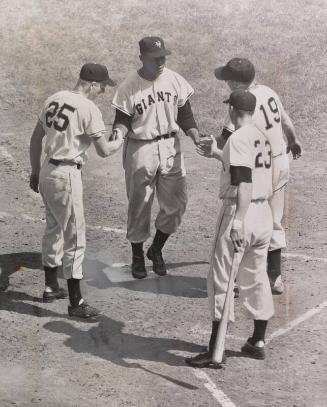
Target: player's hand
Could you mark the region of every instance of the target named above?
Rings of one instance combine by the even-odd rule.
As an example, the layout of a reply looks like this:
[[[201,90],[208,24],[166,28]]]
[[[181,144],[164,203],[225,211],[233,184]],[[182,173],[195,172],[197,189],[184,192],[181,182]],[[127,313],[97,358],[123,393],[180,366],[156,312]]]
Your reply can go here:
[[[34,192],[39,193],[39,174],[32,173],[30,176],[30,187]]]
[[[301,157],[302,153],[302,148],[299,142],[296,141],[290,145],[288,145],[287,149],[287,153],[291,152],[294,160],[295,160]]]
[[[243,246],[244,240],[243,236],[242,229],[233,229],[232,227],[230,234],[231,239],[234,247],[235,252],[239,252],[240,250]]]
[[[199,155],[209,158],[213,158],[215,155],[216,150],[218,150],[217,146],[216,141],[213,135],[209,135],[211,136],[201,139],[198,145],[196,150]]]

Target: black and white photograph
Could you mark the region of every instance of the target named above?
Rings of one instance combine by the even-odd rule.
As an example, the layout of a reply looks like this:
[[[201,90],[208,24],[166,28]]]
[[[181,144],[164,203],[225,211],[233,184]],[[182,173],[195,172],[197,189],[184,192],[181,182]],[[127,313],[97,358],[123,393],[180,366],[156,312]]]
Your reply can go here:
[[[327,101],[327,4],[325,0],[241,0],[92,0],[1,0],[0,127],[0,407],[323,407],[327,405],[327,274],[326,149]]]

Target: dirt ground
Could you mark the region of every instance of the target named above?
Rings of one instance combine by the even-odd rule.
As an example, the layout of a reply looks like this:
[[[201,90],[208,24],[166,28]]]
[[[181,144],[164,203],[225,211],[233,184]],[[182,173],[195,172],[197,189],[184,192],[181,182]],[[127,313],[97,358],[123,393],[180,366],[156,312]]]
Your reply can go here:
[[[323,407],[327,405],[326,387],[327,367],[326,331],[327,320],[326,235],[327,222],[326,201],[326,153],[323,106],[327,103],[322,60],[316,60],[321,53],[313,47],[326,30],[317,26],[326,13],[323,1],[313,6],[302,0],[302,12],[290,4],[287,8],[299,17],[293,21],[290,14],[278,14],[272,5],[260,6],[260,2],[244,1],[248,8],[253,5],[271,21],[285,28],[279,32],[285,42],[294,41],[286,23],[303,28],[301,40],[288,49],[289,60],[277,52],[277,43],[267,45],[258,36],[252,48],[241,41],[236,44],[226,22],[238,5],[238,1],[226,2],[216,13],[224,18],[224,30],[210,31],[215,25],[215,15],[210,16],[214,2],[208,0],[187,16],[193,24],[208,17],[204,38],[213,44],[216,35],[222,35],[237,52],[243,47],[262,64],[261,76],[273,86],[277,68],[286,70],[283,83],[276,83],[277,91],[282,94],[303,142],[305,153],[300,160],[292,162],[285,218],[288,246],[283,255],[283,274],[287,290],[283,295],[274,297],[276,313],[268,329],[267,359],[263,362],[245,358],[239,351],[252,329],[252,323],[245,316],[236,299],[236,322],[230,328],[226,343],[227,363],[223,369],[195,370],[184,365],[184,357],[199,352],[208,341],[210,326],[206,290],[206,275],[218,208],[219,171],[216,163],[196,155],[192,143],[184,137],[183,142],[188,178],[189,205],[181,227],[168,241],[163,252],[170,272],[162,279],[153,274],[148,262],[149,277],[137,282],[130,275],[130,247],[125,238],[126,218],[126,200],[120,153],[108,159],[97,158],[92,147],[89,161],[83,170],[87,227],[87,250],[84,268],[83,291],[88,302],[101,310],[102,314],[96,321],[86,322],[72,319],[67,316],[67,300],[60,300],[52,304],[42,304],[43,276],[41,269],[40,241],[44,227],[44,209],[40,197],[29,189],[28,145],[39,106],[47,92],[53,92],[62,78],[67,85],[75,76],[64,67],[84,61],[88,55],[86,49],[94,46],[92,40],[76,53],[70,52],[71,60],[64,61],[65,50],[52,61],[46,58],[24,67],[24,52],[32,43],[30,20],[24,21],[23,14],[40,18],[33,32],[48,29],[41,41],[63,40],[64,32],[54,36],[54,23],[66,13],[57,9],[52,22],[45,9],[35,12],[35,4],[25,1],[3,1],[8,18],[0,17],[6,33],[1,37],[6,47],[1,66],[16,57],[17,64],[7,72],[4,68],[0,76],[2,88],[0,111],[1,127],[0,132],[0,267],[1,271],[0,310],[0,407],[18,406],[63,407],[73,406],[148,407],[186,406],[259,407]],[[187,51],[181,47],[183,40],[193,44],[199,36],[189,32],[186,25],[169,36],[170,42],[180,49],[173,62],[183,74],[184,57],[193,59],[187,76],[198,91],[193,100],[197,117],[204,130],[212,131],[225,112],[213,102],[227,90],[211,90],[218,83],[209,81],[204,89],[200,76],[206,64],[213,65],[212,57]],[[133,42],[147,30],[154,30],[153,25],[139,27],[145,20],[144,10],[152,2],[142,1],[138,12],[135,7],[128,18],[136,23]],[[93,3],[93,25],[85,26],[88,33],[95,24],[108,33],[110,28],[101,18],[102,0]],[[113,3],[114,11],[107,18],[124,33],[124,13]],[[248,27],[250,11],[244,6],[234,21],[241,27]],[[138,58],[122,50],[115,30],[116,46],[127,65]],[[76,31],[86,12],[84,8],[76,17],[69,32],[78,41]],[[20,41],[10,43],[14,20]],[[278,60],[269,72],[267,58],[274,54]],[[66,17],[71,19],[75,8],[60,1],[61,7],[70,7]],[[102,108],[110,101],[111,93],[99,101]],[[221,59],[225,62],[231,52],[222,51]],[[161,21],[158,32],[169,35]],[[181,17],[182,9],[171,3],[173,9]],[[133,0],[124,0],[121,5],[136,5]],[[307,78],[309,67],[316,82]],[[124,76],[127,69],[124,65],[118,79]],[[197,52],[201,53],[203,43],[199,40]],[[128,37],[126,33],[120,44],[126,44]],[[300,65],[306,54],[308,65]],[[49,83],[47,73],[55,74]],[[72,5],[81,6],[82,2],[76,0]],[[290,54],[299,62],[293,65]],[[299,66],[306,67],[302,77]],[[170,22],[177,22],[170,12]],[[317,16],[316,24],[309,15]],[[189,7],[193,2],[182,0]],[[22,40],[25,29],[27,41]]]

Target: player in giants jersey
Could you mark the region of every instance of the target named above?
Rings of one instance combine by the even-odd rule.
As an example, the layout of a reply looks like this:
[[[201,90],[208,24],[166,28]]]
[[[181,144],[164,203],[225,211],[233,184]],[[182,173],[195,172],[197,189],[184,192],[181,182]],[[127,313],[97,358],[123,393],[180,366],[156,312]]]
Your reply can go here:
[[[46,225],[42,242],[42,261],[45,273],[45,289],[43,295],[43,301],[48,302],[67,297],[65,291],[59,287],[57,277],[58,266],[62,266],[64,276],[67,281],[70,303],[68,310],[70,316],[86,318],[98,315],[98,311],[83,300],[80,290],[80,281],[83,277],[82,266],[85,249],[85,224],[83,204],[83,193],[81,169],[87,158],[87,150],[93,142],[98,154],[102,157],[107,157],[119,149],[122,144],[122,138],[116,135],[116,141],[108,142],[105,136],[105,127],[100,110],[93,101],[96,97],[104,92],[107,85],[111,86],[115,84],[109,77],[107,68],[103,65],[90,63],[83,65],[78,82],[73,90],[61,91],[54,94],[47,99],[40,114],[30,142],[30,158],[32,170],[30,178],[30,187],[36,192],[40,192],[44,202],[46,213]],[[45,143],[44,148],[45,158],[41,169],[42,140],[45,136]]]
[[[143,244],[150,236],[151,207],[156,192],[160,209],[155,222],[156,232],[153,242],[147,252],[147,256],[153,263],[153,271],[162,276],[166,274],[166,268],[162,255],[162,249],[170,234],[174,233],[179,225],[186,208],[187,199],[184,161],[180,145],[179,132],[181,128],[197,144],[199,140],[199,133],[193,116],[189,99],[193,93],[193,89],[181,75],[165,67],[166,57],[170,52],[165,48],[164,41],[159,37],[145,37],[139,42],[142,67],[131,74],[120,84],[111,104],[116,110],[114,129],[125,137],[123,152],[123,163],[128,201],[127,239],[132,243],[132,276],[140,279],[146,277],[145,261],[143,251]]]
[[[281,275],[281,249],[286,248],[286,243],[285,232],[282,225],[282,221],[284,210],[285,192],[285,188],[289,178],[289,161],[287,153],[291,151],[294,159],[301,157],[301,146],[295,133],[295,129],[289,116],[286,112],[277,94],[270,88],[266,86],[256,84],[254,80],[255,74],[255,69],[252,63],[244,58],[233,58],[224,66],[220,67],[215,70],[215,75],[217,79],[226,81],[231,91],[238,89],[246,89],[256,96],[257,103],[253,118],[254,123],[266,136],[271,144],[273,164],[273,194],[270,200],[274,222],[274,226],[268,256],[268,275],[270,279],[271,286],[273,294],[280,294],[284,291],[284,286]],[[233,125],[228,117],[221,135],[217,140],[219,148],[222,148],[229,136],[235,130]],[[287,145],[286,146],[284,135],[286,136]]]
[[[271,146],[265,135],[252,124],[252,116],[255,109],[256,99],[254,95],[244,90],[239,90],[232,93],[228,101],[230,108],[230,118],[236,129],[226,142],[222,151],[218,149],[214,138],[207,144],[201,143],[198,150],[202,156],[218,158],[223,164],[221,177],[220,198],[223,203],[218,219],[207,283],[208,297],[212,321],[212,330],[208,351],[186,360],[189,365],[201,368],[212,364],[212,358],[214,346],[218,331],[232,265],[233,257],[237,255],[238,266],[237,281],[239,285],[240,302],[246,309],[249,315],[254,321],[254,329],[253,334],[242,348],[243,352],[257,359],[265,358],[264,345],[265,333],[268,321],[273,315],[274,311],[272,295],[266,270],[267,254],[273,226],[272,214],[268,200],[272,194],[272,165]],[[229,320],[234,321],[233,301],[230,310]]]

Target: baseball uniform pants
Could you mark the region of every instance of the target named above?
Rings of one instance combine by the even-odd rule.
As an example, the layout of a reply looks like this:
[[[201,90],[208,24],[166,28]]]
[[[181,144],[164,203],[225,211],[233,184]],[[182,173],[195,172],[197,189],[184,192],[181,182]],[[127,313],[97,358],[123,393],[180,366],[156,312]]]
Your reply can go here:
[[[126,190],[129,203],[128,204],[127,239],[132,242],[137,243],[146,241],[150,236],[151,210],[155,193],[156,193],[160,210],[156,218],[155,227],[166,234],[173,234],[180,224],[186,208],[187,200],[186,175],[183,156],[181,151],[179,137],[175,136],[167,139],[149,141],[135,140],[130,138],[125,141],[123,152],[123,163],[125,171]]]
[[[271,210],[267,201],[253,201],[250,205],[244,221],[244,247],[238,255],[239,265],[237,280],[239,287],[239,301],[246,309],[250,318],[262,320],[269,320],[274,314],[273,300],[268,277],[266,271],[267,254],[271,236],[273,224]],[[212,320],[220,320],[223,308],[234,253],[234,247],[230,237],[231,228],[236,208],[236,202],[232,200],[224,200],[217,222],[217,232],[215,238],[207,281],[207,285],[209,304]],[[234,321],[234,301],[231,301],[229,321]]]
[[[282,225],[282,221],[284,213],[285,197],[286,186],[289,180],[289,157],[285,154],[283,154],[273,158],[273,194],[269,201],[271,207],[273,218],[273,231],[269,248],[269,251],[272,251],[284,248],[286,247],[286,238],[285,231]]]
[[[47,159],[40,172],[40,178],[39,189],[44,202],[46,214],[46,225],[42,242],[42,260],[44,266],[52,267],[63,266],[63,274],[66,279],[82,279],[82,263],[84,258],[85,246],[85,224],[83,204],[83,192],[81,170],[77,169],[76,165],[54,165],[47,162]]]

